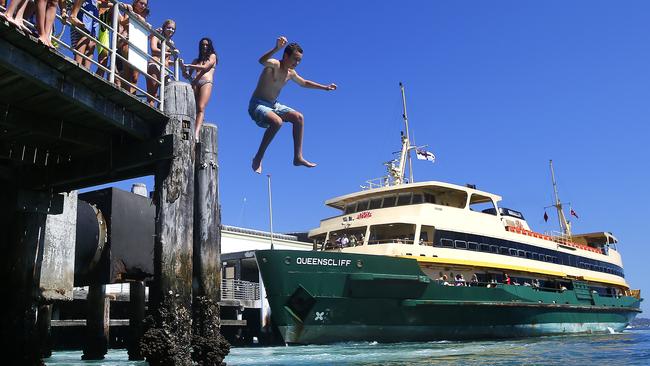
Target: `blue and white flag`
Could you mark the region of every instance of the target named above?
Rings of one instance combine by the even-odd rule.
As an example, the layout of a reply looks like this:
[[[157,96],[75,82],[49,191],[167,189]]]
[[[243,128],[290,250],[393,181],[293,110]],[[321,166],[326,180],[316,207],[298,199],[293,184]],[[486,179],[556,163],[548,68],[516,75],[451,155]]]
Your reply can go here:
[[[431,152],[427,151],[423,149],[416,149],[416,156],[418,160],[425,160],[433,162],[435,161],[435,155]]]

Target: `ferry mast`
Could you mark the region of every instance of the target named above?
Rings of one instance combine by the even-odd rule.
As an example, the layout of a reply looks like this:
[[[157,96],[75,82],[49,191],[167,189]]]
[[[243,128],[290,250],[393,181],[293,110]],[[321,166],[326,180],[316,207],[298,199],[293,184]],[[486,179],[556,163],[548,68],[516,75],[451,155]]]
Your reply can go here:
[[[408,159],[409,169],[409,183],[413,183],[414,181],[411,156],[410,137],[408,119],[406,105],[405,91],[404,86],[401,81],[399,84],[400,87],[403,105],[403,118],[405,125],[405,131],[406,135],[402,142],[403,145],[400,162],[401,176],[401,180],[403,181],[404,172],[405,168],[405,154]]]
[[[554,173],[553,165],[552,160],[549,160],[550,164],[550,168],[554,193],[554,198],[555,202],[553,206],[556,208],[558,216],[559,223],[561,228],[564,235],[570,238],[572,234],[571,233],[571,227],[569,222],[564,214],[562,204],[559,197],[557,186]]]

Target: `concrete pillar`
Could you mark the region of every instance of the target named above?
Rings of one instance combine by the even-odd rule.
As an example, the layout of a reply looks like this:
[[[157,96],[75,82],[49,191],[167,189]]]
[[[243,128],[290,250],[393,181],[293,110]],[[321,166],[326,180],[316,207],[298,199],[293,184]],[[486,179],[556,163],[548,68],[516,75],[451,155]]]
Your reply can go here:
[[[110,299],[106,296],[105,285],[100,285],[94,284],[89,286],[89,288],[86,302],[87,308],[86,338],[84,339],[82,360],[100,360],[104,358],[108,350],[109,340],[110,314]]]
[[[175,152],[174,159],[159,164],[155,176],[156,232],[154,251],[154,281],[150,287],[150,306],[154,324],[149,324],[141,342],[143,355],[150,365],[173,364],[179,366],[191,364],[191,328],[193,231],[194,179],[194,159],[195,149],[193,129],[196,115],[194,96],[191,86],[186,83],[172,82],[165,89],[165,113],[170,117],[163,134],[174,135]]]
[[[145,306],[145,285],[143,281],[130,282],[129,301],[129,339],[127,347],[128,349],[129,360],[144,360],[140,347],[140,343],[144,330]]]
[[[193,271],[194,278],[193,309],[193,359],[199,364],[217,365],[222,363],[224,357],[229,353],[229,346],[219,331],[220,317],[218,302],[220,298],[221,269],[220,252],[220,211],[218,193],[217,132],[216,126],[206,123],[200,130],[200,143],[196,144],[195,185]]]

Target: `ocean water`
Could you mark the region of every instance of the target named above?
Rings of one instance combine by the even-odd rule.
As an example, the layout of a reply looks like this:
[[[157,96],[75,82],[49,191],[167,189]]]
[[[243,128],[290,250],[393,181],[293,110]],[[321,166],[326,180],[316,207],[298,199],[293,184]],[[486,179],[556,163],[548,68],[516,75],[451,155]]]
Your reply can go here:
[[[225,360],[229,366],[258,366],[267,365],[316,366],[335,365],[364,366],[396,366],[455,365],[588,365],[604,365],[608,366],[621,365],[650,365],[650,328],[638,328],[610,334],[556,336],[494,341],[474,341],[456,342],[448,341],[413,343],[383,344],[375,342],[349,343],[321,346],[261,347],[233,348]],[[53,357],[45,360],[47,365],[132,365],[145,366],[147,362],[129,362],[126,350],[112,350],[104,361],[80,361],[81,351],[54,352]]]

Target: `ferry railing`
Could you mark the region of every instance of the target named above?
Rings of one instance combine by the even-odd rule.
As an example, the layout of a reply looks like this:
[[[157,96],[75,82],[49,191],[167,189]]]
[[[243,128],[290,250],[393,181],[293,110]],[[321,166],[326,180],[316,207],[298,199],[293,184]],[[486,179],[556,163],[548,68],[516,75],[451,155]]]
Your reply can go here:
[[[252,301],[256,300],[260,300],[260,296],[259,283],[256,283],[247,281],[231,279],[222,279],[221,286],[221,300],[248,300]]]
[[[126,86],[131,87],[142,94],[137,95],[158,104],[158,110],[164,110],[164,98],[165,88],[168,79],[180,81],[181,62],[179,50],[175,47],[174,43],[147,23],[142,21],[139,17],[128,10],[124,3],[114,0],[108,0],[113,6],[107,11],[112,12],[111,24],[108,24],[81,7],[80,12],[90,17],[98,23],[98,29],[105,28],[109,33],[109,45],[102,44],[98,38],[89,34],[85,28],[77,27],[64,20],[60,14],[56,14],[56,20],[52,36],[53,43],[57,49],[61,47],[69,51],[71,55],[76,55],[96,66],[97,72],[108,73],[108,79],[112,84],[119,80],[122,87]],[[135,69],[139,69],[117,50],[125,43],[131,51],[143,55],[147,62],[147,70],[138,70],[145,76],[145,80],[151,80],[158,84],[159,90],[159,97],[152,95],[138,85],[137,80],[133,83],[127,80],[118,73],[117,66],[118,62]],[[109,61],[108,65],[104,65],[75,49],[74,45],[66,43],[64,39],[65,34],[70,36],[73,29],[96,44],[95,49],[99,55],[98,48],[101,47],[107,51]],[[126,37],[119,32],[119,21],[121,13],[129,13],[129,19],[148,31],[146,53],[141,50]],[[149,54],[150,37],[158,39],[161,45],[161,54],[159,60]],[[157,65],[161,73],[157,79],[147,73],[150,64]],[[35,30],[35,25],[24,19],[27,26]],[[172,63],[173,69],[168,65],[168,56],[174,59]],[[7,10],[0,7],[3,13]]]

